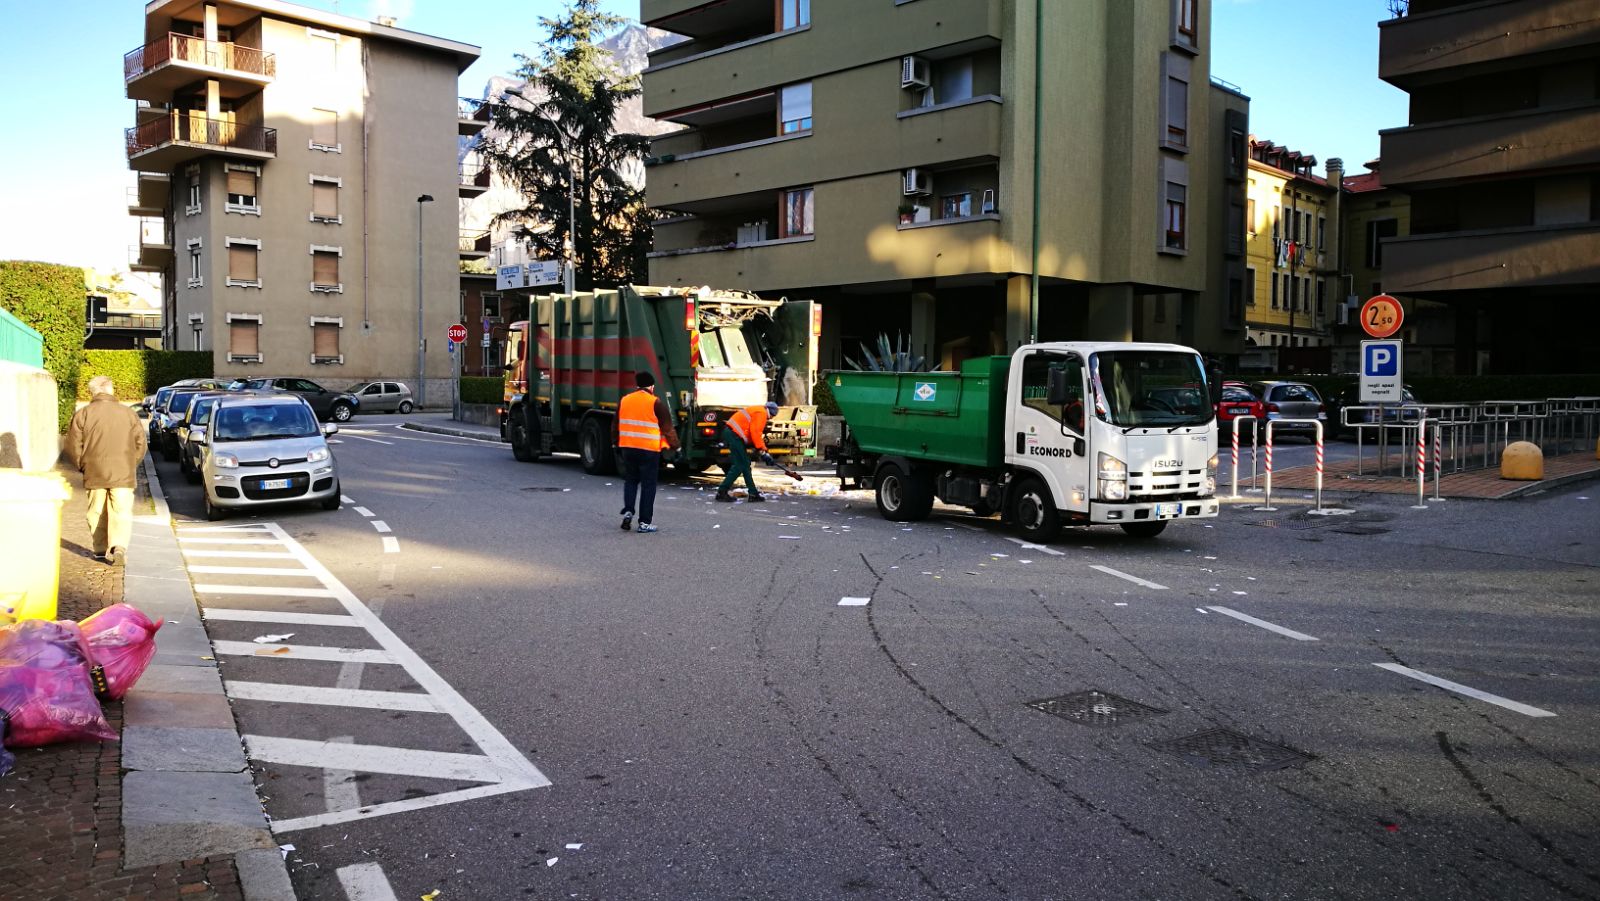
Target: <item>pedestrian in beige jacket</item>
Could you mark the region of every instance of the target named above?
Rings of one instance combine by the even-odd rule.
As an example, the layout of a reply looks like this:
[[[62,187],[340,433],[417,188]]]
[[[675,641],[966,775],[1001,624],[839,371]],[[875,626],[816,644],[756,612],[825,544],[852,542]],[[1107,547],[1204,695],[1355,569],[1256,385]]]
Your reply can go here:
[[[83,485],[87,493],[87,521],[92,537],[96,557],[103,557],[111,566],[124,564],[132,532],[132,510],[137,469],[146,449],[146,429],[135,413],[116,399],[113,380],[106,376],[96,376],[89,381],[92,401],[74,415],[69,426],[66,451],[83,476]]]

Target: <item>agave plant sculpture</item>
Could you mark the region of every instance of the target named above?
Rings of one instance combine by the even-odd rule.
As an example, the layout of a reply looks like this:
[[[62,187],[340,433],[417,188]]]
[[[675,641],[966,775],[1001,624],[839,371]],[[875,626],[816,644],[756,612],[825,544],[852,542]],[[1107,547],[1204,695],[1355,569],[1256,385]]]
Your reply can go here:
[[[875,347],[861,342],[862,360],[846,356],[846,362],[856,370],[865,371],[908,372],[932,371],[927,367],[925,357],[912,354],[909,340],[898,332],[892,345],[886,334],[880,336]]]

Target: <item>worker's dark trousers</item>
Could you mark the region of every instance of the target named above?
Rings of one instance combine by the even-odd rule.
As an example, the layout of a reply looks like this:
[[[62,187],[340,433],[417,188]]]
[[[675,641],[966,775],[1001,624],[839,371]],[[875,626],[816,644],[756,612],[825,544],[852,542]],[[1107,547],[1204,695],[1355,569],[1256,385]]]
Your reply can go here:
[[[621,448],[622,459],[625,479],[624,486],[624,513],[632,513],[637,509],[639,523],[653,523],[653,508],[657,487],[660,463],[660,453],[636,448]],[[636,496],[639,506],[635,507]]]
[[[748,492],[752,494],[759,493],[754,481],[750,460],[743,439],[724,423],[722,431],[722,439],[729,452],[728,457],[722,464],[726,475],[719,487],[719,493],[726,493],[731,489],[738,478],[742,475]]]

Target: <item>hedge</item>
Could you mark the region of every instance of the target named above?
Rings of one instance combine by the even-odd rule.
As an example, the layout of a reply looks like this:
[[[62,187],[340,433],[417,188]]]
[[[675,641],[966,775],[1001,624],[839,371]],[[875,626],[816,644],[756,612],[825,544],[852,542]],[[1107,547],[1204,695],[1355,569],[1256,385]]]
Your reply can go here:
[[[465,404],[499,404],[504,399],[502,378],[486,376],[461,376],[460,381],[460,401]]]
[[[0,306],[42,334],[44,367],[53,375],[57,382],[59,427],[64,431],[75,409],[80,358],[85,338],[85,279],[81,268],[47,263],[16,261],[0,261]]]
[[[88,381],[94,376],[105,375],[114,379],[118,400],[138,401],[161,387],[183,379],[211,377],[214,373],[212,352],[208,351],[168,351],[133,349],[83,350],[77,396],[79,400],[89,400]]]

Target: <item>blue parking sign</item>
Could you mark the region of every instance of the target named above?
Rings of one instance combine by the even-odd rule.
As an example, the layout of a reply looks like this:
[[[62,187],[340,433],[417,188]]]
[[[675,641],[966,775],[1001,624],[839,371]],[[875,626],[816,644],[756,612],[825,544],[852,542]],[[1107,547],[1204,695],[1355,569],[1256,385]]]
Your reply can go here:
[[[1364,355],[1363,374],[1372,377],[1393,377],[1399,374],[1399,359],[1398,348],[1390,342],[1372,342],[1363,347]]]
[[[1361,341],[1360,358],[1359,398],[1361,403],[1398,403],[1403,401],[1403,344],[1400,340],[1385,339]]]

